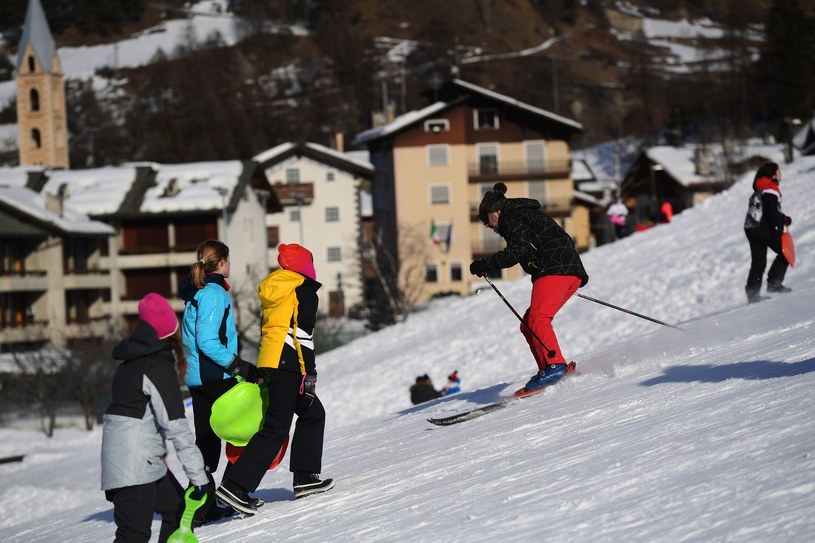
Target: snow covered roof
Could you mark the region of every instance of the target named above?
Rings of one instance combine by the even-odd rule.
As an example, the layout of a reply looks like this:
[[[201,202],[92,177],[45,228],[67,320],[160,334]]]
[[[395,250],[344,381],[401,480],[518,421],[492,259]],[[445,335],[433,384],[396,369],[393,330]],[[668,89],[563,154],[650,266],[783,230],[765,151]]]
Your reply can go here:
[[[784,161],[784,144],[767,144],[758,139],[752,139],[747,141],[734,143],[731,156],[726,158],[721,144],[692,144],[681,147],[665,146],[657,146],[646,149],[644,152],[648,159],[664,168],[665,172],[685,187],[697,184],[707,183],[724,180],[725,176],[726,160],[733,164],[756,158],[764,160],[779,162]],[[697,173],[697,162],[696,155],[699,151],[708,153],[709,175],[701,175]]]
[[[111,235],[115,233],[113,228],[102,222],[90,219],[76,208],[64,203],[62,215],[49,210],[46,205],[47,194],[38,193],[23,186],[11,186],[0,183],[0,207],[4,207],[27,217],[33,221],[67,234],[106,235]]]
[[[48,179],[42,191],[52,194],[62,193],[70,204],[84,213],[93,216],[113,215],[120,209],[137,176],[137,169],[132,166],[121,166],[79,170],[51,170],[47,172]]]
[[[391,123],[359,132],[352,143],[358,145],[396,133],[428,117],[454,105],[457,101],[447,102],[439,101],[420,110],[408,112],[398,117]],[[524,110],[535,115],[546,118],[575,130],[582,131],[584,127],[580,123],[515,99],[459,79],[454,79],[452,84],[471,93],[480,95],[513,107]]]
[[[363,170],[372,175],[374,170],[373,165],[368,161],[368,151],[343,152],[315,143],[308,142],[297,144],[288,142],[279,145],[255,155],[254,160],[259,163],[265,165],[276,162],[294,154],[302,154],[318,160],[330,160],[333,167],[346,165],[354,170]]]
[[[221,210],[224,206],[224,198],[230,200],[243,174],[244,166],[241,161],[218,161],[175,164],[154,164],[153,167],[157,170],[156,184],[147,190],[140,208],[142,213],[155,213],[202,210]]]
[[[548,111],[525,103],[510,97],[484,88],[456,78],[453,83],[460,87],[481,95],[489,97],[495,100],[527,111],[565,125],[579,131],[583,130],[582,124],[567,118]]]
[[[437,102],[420,110],[408,112],[398,117],[392,122],[388,124],[372,128],[359,133],[354,139],[353,144],[362,144],[397,132],[419,121],[447,108],[450,104],[443,102]]]

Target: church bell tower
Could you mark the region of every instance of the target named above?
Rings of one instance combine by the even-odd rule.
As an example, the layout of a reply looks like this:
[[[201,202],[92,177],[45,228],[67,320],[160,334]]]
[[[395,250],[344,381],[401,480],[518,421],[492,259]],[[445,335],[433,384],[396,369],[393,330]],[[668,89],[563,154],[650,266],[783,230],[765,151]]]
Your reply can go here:
[[[69,168],[65,96],[63,76],[55,44],[40,0],[30,0],[18,51],[16,87],[19,137],[19,162],[21,166],[35,165],[53,168]]]

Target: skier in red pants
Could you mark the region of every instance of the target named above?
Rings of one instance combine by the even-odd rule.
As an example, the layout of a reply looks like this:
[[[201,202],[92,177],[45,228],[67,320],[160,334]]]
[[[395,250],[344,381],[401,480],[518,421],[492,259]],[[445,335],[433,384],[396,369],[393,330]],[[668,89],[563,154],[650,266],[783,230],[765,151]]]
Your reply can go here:
[[[567,373],[567,366],[552,326],[552,321],[557,312],[574,293],[588,282],[588,277],[572,239],[554,220],[541,210],[541,204],[536,200],[525,198],[505,198],[507,186],[498,182],[492,190],[486,191],[479,208],[479,220],[506,240],[507,247],[486,259],[475,259],[470,266],[470,271],[473,275],[482,276],[519,264],[531,277],[533,284],[531,303],[524,316],[521,330],[526,338],[538,366],[538,371],[524,387],[528,390],[534,390],[558,381]],[[554,358],[547,359],[547,349],[555,352]]]

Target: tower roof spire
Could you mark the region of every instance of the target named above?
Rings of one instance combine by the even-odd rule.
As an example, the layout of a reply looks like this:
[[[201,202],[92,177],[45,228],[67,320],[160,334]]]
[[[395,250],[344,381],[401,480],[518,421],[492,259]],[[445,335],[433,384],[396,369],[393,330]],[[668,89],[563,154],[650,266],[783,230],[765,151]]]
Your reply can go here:
[[[18,48],[17,68],[18,74],[21,70],[26,50],[30,43],[45,73],[50,73],[52,68],[52,62],[55,49],[55,44],[43,9],[40,0],[29,0],[22,36]]]

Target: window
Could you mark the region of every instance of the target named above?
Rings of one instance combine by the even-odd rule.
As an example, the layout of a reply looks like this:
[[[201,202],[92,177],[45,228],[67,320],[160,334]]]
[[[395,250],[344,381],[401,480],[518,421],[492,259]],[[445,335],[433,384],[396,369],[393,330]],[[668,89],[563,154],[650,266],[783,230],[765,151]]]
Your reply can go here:
[[[299,169],[295,168],[286,169],[286,183],[300,183],[300,173]]]
[[[438,283],[438,271],[436,263],[426,263],[425,266],[425,282],[432,283]]]
[[[436,133],[445,132],[449,131],[449,119],[432,119],[425,121],[424,126],[425,132],[429,132]]]
[[[527,171],[534,172],[540,172],[545,170],[546,162],[546,146],[545,141],[528,141],[524,143],[524,148],[526,161]]]
[[[341,248],[337,247],[329,247],[327,250],[327,258],[328,262],[341,262]]]
[[[327,207],[325,210],[325,218],[326,222],[336,222],[340,220],[340,211],[338,207]]]
[[[331,182],[335,180],[335,173],[330,171],[326,173],[326,181]]]
[[[447,185],[430,185],[430,194],[431,204],[435,205],[446,204],[450,204],[450,187]]]
[[[275,226],[268,226],[267,229],[267,248],[276,248],[279,244],[279,227]]]
[[[289,213],[289,220],[292,222],[299,222],[301,218],[300,214],[300,210],[290,210]]]
[[[431,166],[446,166],[449,162],[448,158],[449,150],[449,145],[428,145],[427,148],[428,164]]]
[[[474,111],[474,127],[476,130],[497,129],[499,128],[499,120],[497,111],[494,109],[478,109]]]
[[[463,280],[462,264],[458,262],[450,263],[450,277],[451,281],[455,282],[459,282]]]
[[[28,66],[29,72],[34,72],[36,67],[35,60],[33,56],[29,56],[28,59]]]
[[[40,110],[40,105],[39,94],[36,89],[31,89],[30,94],[30,101],[31,111],[35,112]]]
[[[482,174],[494,174],[498,173],[498,143],[487,143],[485,144],[478,144],[476,150],[478,155],[479,173]]]
[[[41,147],[41,135],[39,129],[35,128],[31,130],[31,136],[32,142],[33,142],[36,149],[42,148]]]

